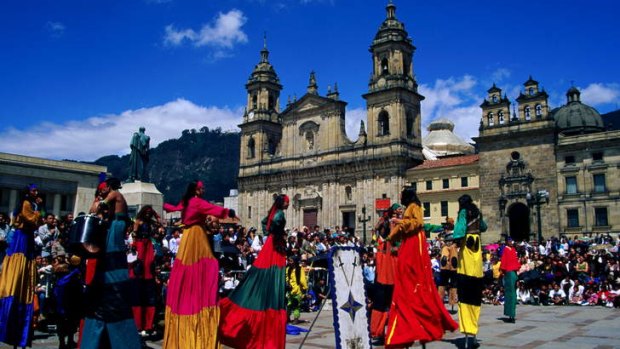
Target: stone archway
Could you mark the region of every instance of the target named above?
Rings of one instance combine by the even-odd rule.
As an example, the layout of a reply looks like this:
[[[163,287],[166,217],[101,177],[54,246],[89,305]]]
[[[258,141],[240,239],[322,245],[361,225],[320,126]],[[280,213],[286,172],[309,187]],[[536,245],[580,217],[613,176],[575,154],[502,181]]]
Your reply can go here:
[[[527,205],[519,202],[515,202],[508,208],[509,228],[509,235],[513,240],[518,241],[529,240],[530,236],[530,210]]]

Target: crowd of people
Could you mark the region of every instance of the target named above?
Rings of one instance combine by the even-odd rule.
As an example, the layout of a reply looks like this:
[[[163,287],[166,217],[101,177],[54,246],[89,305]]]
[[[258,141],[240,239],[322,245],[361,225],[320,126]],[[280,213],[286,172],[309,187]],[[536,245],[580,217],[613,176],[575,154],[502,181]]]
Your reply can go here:
[[[279,206],[272,208],[261,229],[219,223],[217,218],[236,217],[234,212],[199,199],[205,189],[195,181],[178,205],[165,205],[166,211],[182,211],[182,219],[163,221],[150,206],[144,206],[132,220],[125,216],[126,204],[111,193],[95,199],[90,214],[105,210],[115,233],[108,233],[106,256],[105,270],[92,258],[78,250],[69,238],[77,218],[70,214],[59,218],[45,211],[36,186],[29,187],[22,205],[14,214],[0,213],[0,276],[6,281],[18,256],[29,263],[22,273],[25,279],[32,278],[33,299],[25,293],[1,299],[4,307],[18,313],[24,310],[9,301],[32,307],[32,316],[15,313],[9,315],[23,318],[15,327],[2,325],[0,339],[13,345],[28,346],[31,339],[24,331],[57,329],[61,348],[72,348],[81,322],[83,330],[96,337],[113,330],[108,324],[131,321],[137,336],[119,337],[125,347],[139,336],[163,336],[168,347],[192,346],[190,338],[203,340],[219,327],[222,342],[238,347],[248,345],[249,336],[269,341],[270,333],[250,333],[240,337],[237,332],[248,321],[243,314],[267,304],[280,311],[275,314],[265,311],[266,316],[293,323],[304,322],[302,313],[317,311],[329,296],[326,258],[332,246],[356,246],[362,250],[363,273],[373,336],[381,339],[385,326],[401,331],[389,318],[390,303],[385,299],[400,299],[401,308],[391,309],[391,317],[397,312],[415,312],[419,304],[410,304],[402,290],[409,286],[392,274],[397,270],[411,274],[419,265],[428,262],[434,293],[439,301],[454,305],[459,302],[459,326],[447,316],[438,333],[461,326],[461,332],[476,335],[480,303],[500,305],[510,301],[506,283],[516,283],[516,301],[520,304],[620,307],[619,239],[605,233],[590,237],[552,237],[543,242],[499,242],[476,249],[482,229],[464,232],[457,240],[454,221],[442,225],[443,231],[431,239],[429,233],[438,227],[418,226],[414,235],[407,235],[407,228],[401,228],[402,237],[395,239],[395,228],[404,216],[415,216],[417,211],[395,206],[390,211],[397,219],[380,219],[366,244],[347,227],[287,227],[283,215],[288,203],[283,196]],[[255,294],[247,296],[251,286],[242,285],[282,279],[284,297],[276,304]],[[417,256],[421,260],[398,259],[399,251],[426,244],[428,252]],[[480,284],[480,293],[458,290],[458,278]],[[514,248],[518,267],[502,268],[502,256]],[[91,297],[84,288],[101,296],[101,304],[85,306],[79,300]],[[473,244],[471,256],[458,255],[456,241]],[[466,270],[462,258],[474,258],[466,264],[482,271],[480,275]],[[121,184],[116,182],[99,187],[113,193]],[[437,334],[421,335],[417,339],[436,340]],[[202,334],[186,335],[187,328],[197,328]],[[119,288],[131,296],[119,299]],[[402,336],[408,338],[411,329],[403,329]],[[127,303],[129,307],[122,313],[117,310]],[[101,284],[91,290],[83,285]],[[258,296],[259,304],[247,301]],[[463,220],[476,221],[475,215]],[[273,281],[278,293],[279,282]]]

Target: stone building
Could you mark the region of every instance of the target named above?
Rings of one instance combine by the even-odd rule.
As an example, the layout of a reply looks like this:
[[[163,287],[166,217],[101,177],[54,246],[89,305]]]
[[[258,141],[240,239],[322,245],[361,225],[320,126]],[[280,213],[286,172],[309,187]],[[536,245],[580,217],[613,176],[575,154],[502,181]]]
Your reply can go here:
[[[489,233],[485,235],[485,242],[499,240],[502,234],[509,235],[517,240],[538,239],[560,234],[602,232],[617,232],[620,228],[617,218],[620,184],[617,180],[617,168],[620,163],[620,134],[616,131],[606,131],[599,113],[593,108],[581,103],[578,90],[573,87],[567,93],[567,105],[549,111],[547,93],[539,88],[539,83],[530,77],[524,84],[524,89],[517,98],[518,107],[510,111],[511,103],[498,87],[493,85],[481,106],[482,114],[479,137],[475,139],[478,145],[480,160],[480,203],[489,227]]]
[[[57,215],[64,215],[70,213],[76,214],[80,212],[87,212],[92,202],[98,182],[98,175],[107,171],[106,167],[70,161],[60,161],[12,154],[0,153],[0,212],[8,213],[16,208],[27,185],[31,183],[37,184],[43,197],[47,212]]]
[[[266,46],[262,49],[259,62],[255,67],[246,85],[247,105],[241,125],[241,142],[238,203],[243,225],[258,226],[272,204],[274,193],[286,193],[292,200],[287,214],[288,226],[344,226],[361,229],[360,219],[364,208],[374,218],[374,212],[397,200],[402,187],[407,183],[405,171],[423,161],[420,122],[420,102],[425,98],[419,94],[413,67],[414,46],[403,24],[396,17],[394,4],[388,4],[386,16],[370,46],[371,60],[368,91],[364,96],[367,106],[367,129],[362,121],[357,141],[348,139],[345,132],[345,102],[339,99],[337,87],[329,89],[325,96],[320,95],[315,74],[311,72],[306,94],[300,98],[287,104],[285,110],[280,110],[280,93],[282,89],[279,78],[269,60],[269,52]]]

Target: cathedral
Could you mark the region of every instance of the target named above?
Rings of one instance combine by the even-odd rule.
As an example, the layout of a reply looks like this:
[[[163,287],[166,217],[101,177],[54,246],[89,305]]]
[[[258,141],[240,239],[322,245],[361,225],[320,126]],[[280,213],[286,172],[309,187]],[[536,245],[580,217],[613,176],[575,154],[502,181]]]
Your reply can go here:
[[[284,110],[279,109],[282,86],[265,45],[246,85],[247,103],[241,124],[241,143],[237,206],[244,225],[258,227],[271,205],[275,194],[286,193],[292,200],[286,219],[289,227],[347,227],[366,241],[379,214],[399,199],[399,193],[405,185],[415,185],[423,205],[425,222],[439,224],[458,214],[458,197],[468,193],[479,206],[490,229],[482,237],[485,244],[510,236],[516,240],[544,239],[551,236],[620,232],[620,131],[608,130],[597,110],[581,102],[579,90],[573,87],[566,92],[567,104],[554,109],[549,106],[547,92],[531,76],[524,84],[514,106],[498,86],[493,85],[481,105],[480,127],[475,149],[453,133],[454,125],[450,120],[438,119],[429,125],[429,134],[422,140],[420,104],[425,98],[419,94],[414,72],[413,55],[416,49],[402,22],[396,19],[395,6],[391,3],[386,6],[386,16],[371,43],[371,76],[365,98],[367,107],[366,124],[361,122],[358,138],[350,141],[345,132],[345,102],[341,100],[336,86],[320,96],[314,73],[310,73],[307,91],[301,98],[287,102]]]
[[[238,207],[245,226],[258,226],[272,203],[274,193],[285,193],[292,199],[287,215],[288,226],[328,227],[343,226],[354,229],[371,215],[373,222],[377,211],[399,200],[399,193],[407,183],[406,170],[424,161],[422,150],[420,103],[424,98],[419,92],[413,68],[414,45],[403,24],[396,17],[394,4],[388,4],[386,16],[370,46],[372,64],[369,68],[372,73],[367,93],[363,95],[367,106],[367,125],[361,122],[358,140],[349,140],[345,132],[345,102],[340,100],[336,86],[324,96],[319,95],[314,73],[310,74],[306,93],[300,98],[287,104],[284,110],[280,110],[280,92],[282,88],[278,75],[269,61],[269,52],[265,46],[260,53],[260,59],[246,84],[247,104],[241,127],[241,140]]]

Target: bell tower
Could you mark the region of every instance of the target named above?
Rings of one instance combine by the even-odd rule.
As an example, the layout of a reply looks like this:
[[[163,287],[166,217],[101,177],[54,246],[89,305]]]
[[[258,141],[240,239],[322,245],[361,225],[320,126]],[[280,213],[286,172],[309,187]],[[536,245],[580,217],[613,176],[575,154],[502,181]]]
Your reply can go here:
[[[404,144],[408,147],[421,149],[421,123],[420,102],[425,98],[418,93],[418,87],[413,70],[413,54],[415,49],[403,23],[396,18],[396,6],[390,2],[386,8],[386,18],[381,25],[369,49],[372,55],[372,72],[370,77],[368,93],[363,96],[367,101],[368,124],[368,144],[388,144],[396,142]]]
[[[282,134],[282,125],[280,119],[280,93],[282,86],[276,73],[269,61],[269,54],[265,36],[263,48],[260,52],[260,61],[255,67],[246,84],[247,96],[247,101],[242,123],[238,126],[241,128],[241,140],[240,163],[241,167],[257,164],[276,155]]]

